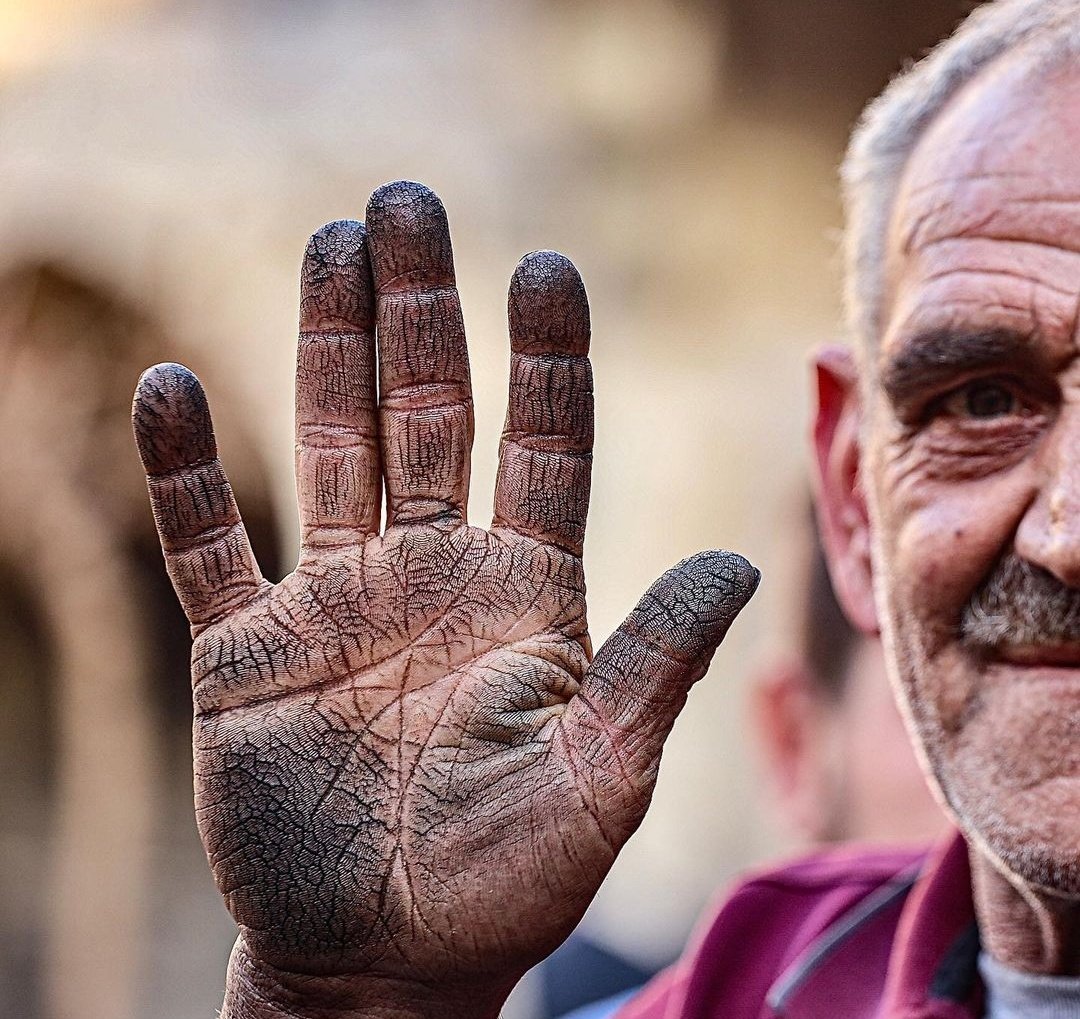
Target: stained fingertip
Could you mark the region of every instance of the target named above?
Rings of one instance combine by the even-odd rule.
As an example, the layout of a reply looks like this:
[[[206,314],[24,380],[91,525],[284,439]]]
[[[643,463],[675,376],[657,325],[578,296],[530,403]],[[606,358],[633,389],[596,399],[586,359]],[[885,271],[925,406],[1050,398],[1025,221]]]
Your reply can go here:
[[[455,279],[448,223],[444,206],[436,194],[424,185],[413,181],[396,181],[378,187],[369,200],[366,215],[374,277],[379,293],[422,288],[455,286]]]
[[[164,474],[182,467],[210,461],[216,458],[217,450],[207,400],[198,378],[185,366],[175,363],[164,363],[153,366],[142,374],[136,387],[132,415],[134,433],[142,462],[149,475]]]
[[[752,595],[760,580],[762,574],[744,556],[731,551],[714,549],[701,551],[681,561],[668,571],[668,575],[676,574],[680,576],[710,578],[719,583],[729,585],[733,593],[745,593],[744,601]]]
[[[674,657],[690,659],[710,654],[724,637],[732,622],[753,595],[760,581],[761,573],[742,556],[729,551],[711,550],[698,553],[677,564],[655,582],[628,621],[641,632],[661,632]]]
[[[369,199],[367,207],[368,217],[374,216],[374,222],[383,225],[391,216],[396,218],[424,215],[445,216],[445,210],[441,201],[435,192],[422,183],[409,180],[397,180],[382,185],[375,189]]]
[[[305,251],[301,275],[300,323],[301,331],[318,332],[368,332],[374,327],[374,298],[365,224],[355,220],[340,220],[326,224],[312,235]]]
[[[516,353],[542,353],[551,352],[581,355],[588,354],[590,333],[590,315],[587,295],[581,276],[572,261],[565,256],[553,251],[541,250],[525,255],[514,271],[509,288],[508,309],[512,350]]]

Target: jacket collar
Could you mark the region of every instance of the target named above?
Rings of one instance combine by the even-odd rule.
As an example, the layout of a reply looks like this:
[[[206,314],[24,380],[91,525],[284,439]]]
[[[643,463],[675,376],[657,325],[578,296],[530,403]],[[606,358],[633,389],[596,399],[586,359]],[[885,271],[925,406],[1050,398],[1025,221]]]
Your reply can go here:
[[[882,1016],[891,1019],[933,1017],[964,1019],[981,1016],[983,1008],[983,988],[977,972],[979,941],[972,894],[968,846],[958,832],[928,860],[926,869],[906,903],[896,934],[885,992]]]
[[[967,845],[957,833],[912,868],[900,872],[835,920],[786,968],[770,990],[766,1001],[773,1015],[787,1019],[808,1019],[828,1014],[889,1019],[972,1019],[982,1014],[982,988],[977,974],[978,934],[973,907]],[[852,973],[860,973],[860,979],[852,981]]]

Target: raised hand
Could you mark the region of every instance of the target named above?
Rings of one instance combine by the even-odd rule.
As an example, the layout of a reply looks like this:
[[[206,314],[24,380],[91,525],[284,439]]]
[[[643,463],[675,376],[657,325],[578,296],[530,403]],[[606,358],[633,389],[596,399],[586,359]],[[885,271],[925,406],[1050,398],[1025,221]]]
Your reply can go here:
[[[179,365],[158,365],[142,377],[135,397],[134,426],[170,576],[193,627],[196,815],[215,879],[240,929],[229,977],[224,1016],[494,1015],[515,980],[567,936],[647,808],[665,738],[691,687],[758,581],[755,569],[730,552],[701,553],[664,574],[590,663],[581,554],[589,490],[593,420],[588,301],[576,268],[560,254],[539,251],[522,259],[510,283],[511,377],[491,529],[465,523],[473,418],[467,354],[445,213],[436,195],[419,185],[397,182],[375,192],[366,221],[332,223],[312,237],[303,262],[296,397],[298,486],[303,551],[295,572],[274,586],[260,576],[217,453],[205,397],[195,376]]]

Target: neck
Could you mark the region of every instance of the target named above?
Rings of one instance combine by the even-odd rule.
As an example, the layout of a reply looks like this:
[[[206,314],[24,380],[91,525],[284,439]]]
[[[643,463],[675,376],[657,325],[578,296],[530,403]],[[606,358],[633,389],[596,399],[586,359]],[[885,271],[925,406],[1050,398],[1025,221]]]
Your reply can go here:
[[[976,848],[971,845],[970,854],[975,907],[983,946],[998,962],[1020,971],[1051,975],[1080,975],[1080,900],[1054,894],[1026,883],[1016,876],[1007,877]]]

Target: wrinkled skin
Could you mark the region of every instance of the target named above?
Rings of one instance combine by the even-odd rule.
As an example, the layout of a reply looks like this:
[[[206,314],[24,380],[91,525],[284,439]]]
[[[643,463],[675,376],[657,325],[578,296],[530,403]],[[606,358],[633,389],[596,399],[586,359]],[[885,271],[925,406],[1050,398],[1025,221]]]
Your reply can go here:
[[[472,417],[467,356],[445,215],[437,197],[417,184],[398,183],[374,193],[366,223],[333,223],[312,237],[303,266],[297,378],[297,472],[303,549],[297,570],[276,586],[261,579],[217,455],[205,399],[194,375],[176,364],[147,371],[136,393],[134,424],[169,571],[194,630],[196,816],[216,881],[241,931],[228,976],[225,1016],[330,1015],[494,1015],[516,978],[569,934],[648,805],[664,740],[694,681],[758,581],[756,570],[731,553],[701,553],[663,576],[591,663],[581,553],[589,486],[593,417],[587,300],[578,272],[563,256],[541,251],[522,259],[510,287],[511,386],[491,530],[465,524]],[[380,534],[382,490],[387,518]]]
[[[1080,649],[1074,642],[1008,640],[987,656],[973,655],[957,637],[956,617],[999,559],[1011,553],[1069,589],[1080,585],[1080,535],[1076,511],[1078,398],[1077,327],[1080,263],[1075,246],[1080,220],[1075,144],[1080,135],[1080,78],[1032,77],[1020,61],[1007,60],[971,87],[915,152],[903,187],[903,226],[893,237],[906,254],[897,260],[896,295],[880,358],[899,426],[879,431],[886,441],[875,450],[874,473],[883,550],[896,567],[890,609],[915,720],[940,783],[975,846],[974,867],[988,944],[1003,961],[1034,971],[1079,972],[1076,907],[1059,908],[1080,892],[1080,751],[1077,671]],[[916,384],[900,385],[903,375],[892,369],[938,331],[950,337],[954,353]],[[1001,868],[1034,906],[1017,938],[1015,913]]]
[[[1072,64],[1048,73],[1033,71],[1025,53],[1003,57],[969,83],[936,118],[913,151],[903,174],[887,241],[887,284],[879,345],[868,352],[857,473],[869,507],[879,617],[917,743],[969,844],[982,943],[997,959],[1017,969],[1054,974],[1080,973],[1080,616],[1074,609],[1080,602],[1080,317],[1080,77]],[[1009,561],[1038,577],[1037,596],[1049,601],[1051,623],[1040,630],[1021,625],[1023,600],[1015,587],[1000,600],[1009,620],[997,640],[975,645],[965,637],[981,592]],[[843,494],[843,470],[824,483],[826,518],[859,520],[867,509]],[[847,607],[855,619],[874,616],[871,583],[865,579]],[[841,561],[865,560],[866,536],[857,524]]]

